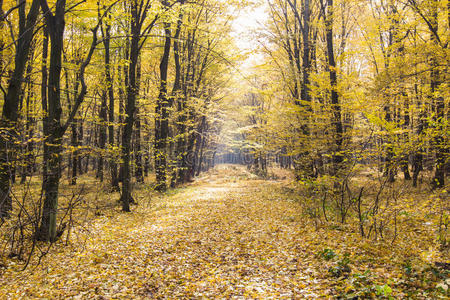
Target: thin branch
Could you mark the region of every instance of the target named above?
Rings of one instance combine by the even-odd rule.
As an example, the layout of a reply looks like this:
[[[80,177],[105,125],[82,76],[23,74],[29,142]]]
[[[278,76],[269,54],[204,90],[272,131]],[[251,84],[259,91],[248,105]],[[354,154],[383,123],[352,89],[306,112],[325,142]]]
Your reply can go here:
[[[60,135],[63,135],[74,118],[81,104],[82,103],[87,92],[87,87],[84,76],[85,75],[85,71],[90,62],[94,52],[98,44],[102,43],[102,40],[98,41],[97,33],[99,28],[102,24],[103,19],[109,12],[115,4],[119,2],[118,0],[113,3],[106,9],[96,25],[92,30],[93,36],[93,40],[87,56],[86,58],[80,67],[79,76],[79,81],[81,85],[81,89],[80,93],[76,96],[74,105],[71,112],[70,111],[69,116],[65,123],[61,128]]]

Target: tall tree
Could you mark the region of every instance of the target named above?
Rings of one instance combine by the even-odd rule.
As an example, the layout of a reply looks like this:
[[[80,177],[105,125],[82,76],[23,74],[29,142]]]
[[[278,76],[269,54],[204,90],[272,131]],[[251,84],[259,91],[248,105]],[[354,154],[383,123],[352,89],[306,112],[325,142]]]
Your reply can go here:
[[[131,36],[129,54],[128,58],[129,62],[127,73],[128,83],[126,88],[125,123],[122,134],[122,151],[121,155],[122,161],[122,172],[121,176],[122,184],[122,191],[121,196],[122,210],[126,212],[130,212],[130,204],[134,201],[131,194],[131,171],[130,164],[131,140],[133,129],[134,119],[136,108],[136,100],[138,92],[137,87],[136,69],[138,65],[138,60],[140,51],[159,16],[158,14],[154,16],[153,20],[145,27],[143,27],[151,7],[151,0],[132,0],[130,10],[131,19],[130,26],[130,32]]]
[[[337,67],[334,52],[333,33],[334,11],[333,0],[329,0],[325,3],[321,0],[321,6],[325,24],[325,32],[327,60],[327,67],[329,74],[331,98],[331,107],[333,114],[333,118],[332,123],[334,127],[334,144],[335,148],[333,150],[333,174],[336,175],[344,159],[343,150],[343,130],[341,112],[341,106],[339,101],[339,97],[337,83]]]
[[[167,77],[171,44],[171,34],[170,23],[164,22],[164,29],[165,37],[164,50],[160,64],[160,85],[159,94],[156,107],[155,132],[155,159],[156,181],[156,190],[165,191],[167,187],[166,182],[167,158],[166,148],[167,146],[167,140],[169,132],[168,108],[169,104],[169,100],[167,88]]]
[[[55,241],[57,237],[57,231],[56,224],[57,220],[58,194],[59,183],[61,175],[60,165],[62,150],[62,139],[67,129],[74,119],[77,112],[84,99],[87,92],[87,87],[84,77],[86,68],[90,62],[97,45],[97,33],[98,29],[101,24],[101,19],[92,31],[93,35],[93,39],[87,54],[79,69],[77,85],[75,89],[76,95],[73,107],[68,113],[67,119],[63,124],[61,119],[62,113],[60,79],[62,64],[62,51],[64,43],[64,37],[66,6],[66,0],[58,0],[55,4],[55,11],[52,12],[46,0],[40,0],[40,5],[45,17],[45,24],[48,30],[51,43],[50,50],[50,63],[47,87],[47,103],[43,105],[46,114],[43,125],[45,138],[44,145],[44,158],[45,170],[42,187],[44,196],[44,200],[39,231],[36,238],[43,241]]]
[[[16,48],[15,50],[14,69],[7,88],[3,105],[3,109],[0,124],[1,129],[0,136],[0,217],[6,216],[12,207],[12,200],[10,196],[11,182],[13,164],[12,166],[13,147],[17,134],[15,131],[18,117],[18,111],[24,73],[26,66],[28,60],[36,23],[39,12],[39,0],[33,0],[27,15],[26,12],[26,0],[20,0],[18,4],[19,18],[19,29],[18,38],[15,42]],[[2,12],[1,23],[5,17]]]
[[[115,143],[114,137],[115,107],[114,88],[113,71],[111,60],[111,13],[106,16],[107,20],[108,21],[104,22],[104,26],[101,26],[101,31],[104,49],[105,80],[107,91],[107,95],[109,100],[108,105],[108,142],[110,149],[114,149]],[[113,156],[109,161],[109,167],[111,179],[111,186],[114,191],[119,191],[119,180],[117,172],[117,165],[116,161]],[[100,15],[100,9],[99,12]]]

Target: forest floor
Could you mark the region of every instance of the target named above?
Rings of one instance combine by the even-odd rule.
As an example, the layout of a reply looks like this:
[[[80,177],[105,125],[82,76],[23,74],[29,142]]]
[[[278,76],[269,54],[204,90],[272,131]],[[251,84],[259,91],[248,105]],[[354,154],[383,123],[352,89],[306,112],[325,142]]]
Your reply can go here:
[[[139,205],[132,207],[132,213],[121,213],[117,207],[98,215],[81,229],[73,229],[69,245],[56,244],[37,266],[33,261],[25,271],[18,271],[24,265],[9,259],[0,264],[0,298],[96,299],[153,298],[216,298],[259,299],[326,298],[344,294],[402,298],[406,295],[404,291],[406,278],[401,268],[401,249],[386,253],[386,244],[365,242],[352,233],[344,233],[338,230],[320,229],[302,215],[299,203],[282,192],[289,179],[262,180],[240,168],[230,167],[226,170],[216,169],[188,186],[160,195],[154,194],[147,200],[143,189],[137,192]],[[342,268],[342,274],[329,274],[334,269]],[[436,278],[431,285],[433,289],[440,281]]]

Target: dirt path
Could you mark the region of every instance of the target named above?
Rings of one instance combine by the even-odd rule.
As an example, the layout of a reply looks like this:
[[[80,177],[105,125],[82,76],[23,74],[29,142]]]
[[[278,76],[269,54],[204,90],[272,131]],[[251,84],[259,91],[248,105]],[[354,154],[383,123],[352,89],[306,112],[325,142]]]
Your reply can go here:
[[[270,195],[270,182],[255,180],[239,180],[231,178],[220,178],[214,181],[209,178],[168,196],[153,200],[150,207],[137,207],[132,214],[119,213],[98,218],[92,225],[86,241],[82,241],[82,234],[75,236],[81,239],[71,247],[58,247],[57,251],[47,256],[38,268],[31,268],[19,274],[7,270],[0,280],[0,298],[7,296],[14,298],[21,295],[25,297],[74,298],[183,298],[311,298],[318,297],[326,291],[320,291],[319,276],[310,265],[313,257],[302,245],[302,228],[297,220],[298,208],[294,203],[284,200],[277,200],[275,195]]]

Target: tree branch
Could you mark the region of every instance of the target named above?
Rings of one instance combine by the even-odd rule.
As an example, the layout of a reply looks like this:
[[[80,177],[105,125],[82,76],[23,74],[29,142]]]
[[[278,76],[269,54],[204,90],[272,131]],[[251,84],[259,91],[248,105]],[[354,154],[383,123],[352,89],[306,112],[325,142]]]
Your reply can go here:
[[[81,89],[78,95],[76,96],[74,105],[72,109],[69,114],[69,116],[64,124],[61,128],[60,135],[64,135],[65,132],[74,118],[79,108],[82,103],[87,92],[87,87],[84,76],[85,75],[85,71],[91,60],[96,48],[98,44],[102,43],[102,40],[98,41],[97,33],[99,28],[102,24],[103,18],[107,15],[114,5],[120,1],[117,0],[108,7],[100,18],[96,26],[92,30],[93,35],[93,39],[87,56],[83,62],[80,67],[79,74],[79,81],[81,85]]]

